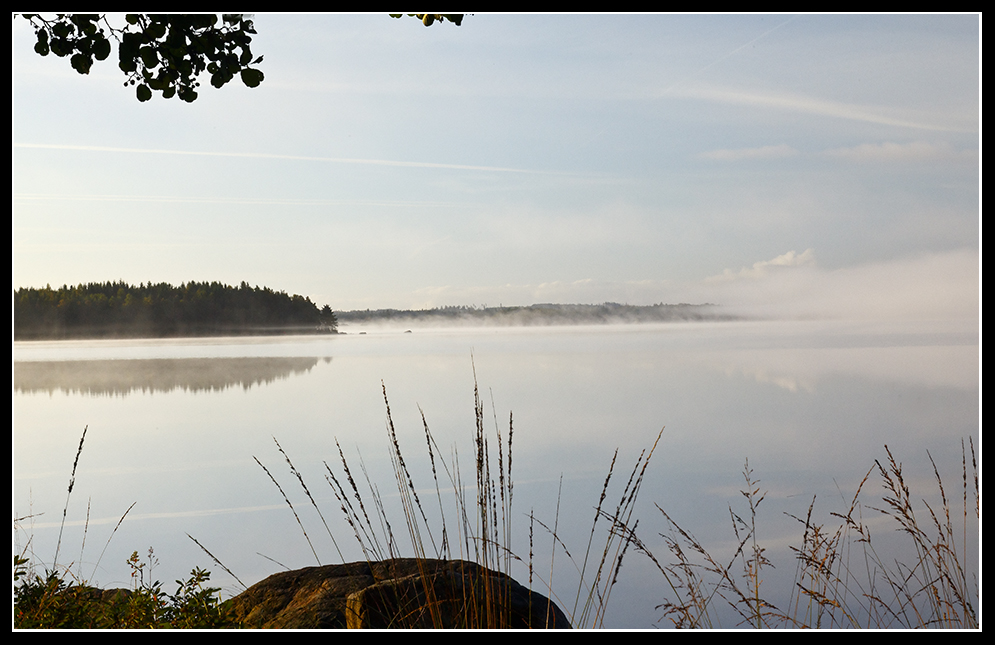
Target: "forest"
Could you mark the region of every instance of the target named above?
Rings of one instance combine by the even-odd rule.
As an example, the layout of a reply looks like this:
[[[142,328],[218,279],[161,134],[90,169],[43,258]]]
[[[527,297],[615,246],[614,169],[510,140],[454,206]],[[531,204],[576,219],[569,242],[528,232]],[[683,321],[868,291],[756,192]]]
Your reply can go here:
[[[30,340],[80,338],[139,337],[150,338],[200,336],[337,333],[337,318],[327,304],[321,309],[307,297],[250,285],[244,281],[237,287],[215,282],[187,282],[175,287],[167,283],[131,285],[123,282],[90,283],[58,288],[21,288],[14,292],[14,340]]]

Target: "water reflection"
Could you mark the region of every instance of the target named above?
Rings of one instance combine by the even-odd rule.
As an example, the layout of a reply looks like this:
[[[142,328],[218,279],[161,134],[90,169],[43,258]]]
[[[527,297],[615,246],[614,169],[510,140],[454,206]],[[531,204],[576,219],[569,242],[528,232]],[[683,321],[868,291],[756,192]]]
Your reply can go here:
[[[793,517],[804,517],[814,497],[820,518],[841,511],[887,444],[903,463],[911,490],[928,501],[937,495],[931,455],[946,483],[961,482],[961,438],[979,438],[979,338],[976,328],[921,326],[890,327],[816,321],[803,323],[732,323],[556,329],[404,330],[327,338],[16,344],[13,445],[15,517],[30,516],[14,539],[30,546],[34,563],[50,563],[59,540],[72,546],[74,559],[102,586],[129,586],[128,554],[153,546],[162,563],[156,579],[178,580],[194,565],[214,570],[211,582],[233,595],[239,588],[186,537],[192,534],[249,585],[279,570],[273,559],[295,569],[317,561],[300,528],[305,526],[322,563],[363,559],[325,475],[342,457],[361,465],[363,497],[376,485],[394,529],[405,524],[386,443],[384,386],[412,480],[429,498],[434,490],[422,414],[450,467],[459,453],[465,482],[472,482],[475,375],[486,407],[488,436],[496,425],[507,431],[514,410],[515,520],[511,550],[527,558],[532,546],[529,517],[557,525],[558,540],[581,553],[615,448],[619,448],[617,470],[628,468],[666,425],[639,501],[639,536],[654,553],[666,555],[666,524],[656,504],[727,562],[735,551],[729,508],[743,514],[743,469],[746,459],[767,495],[758,516],[761,543],[777,567],[764,578],[773,604],[793,588],[794,546],[802,534]],[[606,626],[647,627],[658,622],[665,588],[658,572],[637,554],[623,567]],[[340,558],[314,508],[274,445],[275,436],[303,477],[344,553]],[[67,485],[83,426],[89,428],[68,510],[65,535],[60,535]],[[557,551],[554,586],[560,594],[575,591],[573,562]],[[536,568],[552,571],[552,539],[536,530]],[[255,458],[270,469],[300,514],[300,525]],[[868,505],[882,506],[876,479],[865,486]],[[877,536],[897,536],[891,525],[874,526]],[[970,571],[978,571],[976,543],[970,550]],[[97,568],[100,552],[112,534],[114,539]],[[972,519],[967,541],[979,534]],[[138,503],[119,527],[121,513]]]
[[[190,392],[220,392],[230,388],[248,390],[254,386],[270,384],[275,381],[310,372],[321,361],[330,362],[332,358],[302,357],[240,357],[236,358],[203,358],[116,360],[35,361],[14,363],[14,388],[17,393],[56,392],[97,396],[124,396],[134,392],[146,393],[179,390]]]

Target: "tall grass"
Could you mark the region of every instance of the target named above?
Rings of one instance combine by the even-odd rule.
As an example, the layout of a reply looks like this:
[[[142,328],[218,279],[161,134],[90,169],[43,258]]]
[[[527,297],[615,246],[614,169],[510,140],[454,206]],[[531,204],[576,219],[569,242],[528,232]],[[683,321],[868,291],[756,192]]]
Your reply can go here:
[[[527,564],[529,589],[536,584],[565,611],[574,628],[601,628],[625,557],[630,548],[650,558],[662,575],[660,610],[664,619],[677,628],[977,628],[980,582],[968,565],[969,516],[980,519],[978,472],[973,442],[963,444],[959,501],[948,498],[937,467],[930,457],[940,504],[914,499],[900,464],[885,445],[887,460],[874,462],[843,511],[830,513],[827,521],[816,520],[814,497],[804,518],[793,517],[801,531],[800,545],[790,547],[796,563],[790,596],[780,605],[771,600],[762,581],[773,566],[760,537],[759,512],[767,496],[747,461],[743,471],[743,511],[728,508],[735,549],[724,557],[716,556],[660,506],[656,506],[668,528],[662,535],[670,560],[664,564],[641,538],[634,507],[650,460],[662,435],[638,458],[615,504],[609,503],[617,458],[617,450],[608,469],[583,550],[575,555],[558,534],[560,495],[552,522],[540,520],[529,510],[529,555],[521,556],[513,546],[513,418],[509,416],[507,434],[503,436],[495,414],[493,432],[486,431],[484,409],[475,381],[472,480],[464,477],[457,448],[444,460],[422,412],[421,416],[439,520],[431,522],[406,461],[394,425],[385,386],[386,436],[403,519],[392,524],[381,493],[360,460],[363,488],[339,445],[338,469],[324,462],[326,478],[366,558],[371,561],[401,557],[403,539],[417,559],[468,560],[510,576],[515,563]],[[479,597],[464,598],[462,628],[491,628],[509,626],[505,587],[479,589]],[[886,518],[905,540],[906,558],[892,561],[879,553],[864,514]],[[578,571],[577,592],[560,596],[553,581],[553,561],[565,556]],[[424,601],[434,626],[454,626],[441,618],[443,599],[435,596],[426,568]],[[553,543],[546,576],[535,567],[534,535],[545,531]],[[879,498],[865,502],[868,483],[875,475],[884,489]],[[280,448],[293,473],[307,493],[306,484]],[[730,610],[736,618],[734,626],[721,624]],[[974,507],[968,501],[972,471]]]
[[[534,509],[516,515],[528,519],[528,555],[514,542],[513,416],[509,415],[506,433],[493,413],[493,429],[486,429],[484,406],[475,378],[471,476],[465,476],[456,445],[444,455],[419,408],[432,484],[424,488],[415,483],[396,430],[384,385],[385,432],[401,517],[392,514],[378,485],[372,480],[360,456],[358,471],[336,440],[338,460],[324,461],[324,478],[366,560],[374,563],[414,555],[420,567],[420,589],[390,622],[392,627],[500,628],[515,625],[510,598],[513,568],[528,569],[528,586],[555,600],[575,628],[601,628],[625,557],[632,549],[648,557],[661,575],[659,610],[663,619],[678,628],[980,628],[980,581],[970,565],[969,527],[980,518],[980,487],[973,439],[962,445],[961,477],[955,495],[950,497],[930,454],[938,503],[913,496],[902,465],[885,445],[885,460],[874,462],[842,509],[818,520],[814,497],[804,517],[793,517],[802,535],[794,547],[794,577],[788,600],[773,602],[763,581],[772,566],[759,533],[760,513],[767,497],[748,462],[743,469],[742,510],[728,509],[735,548],[723,556],[716,555],[661,507],[656,506],[667,528],[661,535],[668,557],[660,559],[641,537],[635,506],[650,461],[662,436],[640,454],[619,493],[615,485],[618,452],[613,455],[593,513],[586,544],[573,552],[559,534],[560,495],[552,521],[537,518]],[[28,545],[14,553],[15,627],[70,627],[229,626],[232,620],[219,603],[216,589],[203,586],[210,574],[197,568],[172,597],[163,593],[158,582],[145,582],[145,567],[134,553],[128,562],[139,579],[130,595],[105,599],[68,566],[58,567],[62,534],[61,526],[52,568],[39,576],[28,565]],[[499,574],[459,579],[440,587],[432,559],[476,563]],[[344,557],[320,506],[287,452],[276,442],[277,450],[318,515],[340,559]],[[871,539],[871,517],[883,517],[895,530],[904,556],[897,559],[882,554],[895,548],[894,540]],[[577,590],[559,595],[553,562],[565,556],[577,571]],[[315,545],[294,505],[270,469],[256,459],[290,507],[316,561],[321,564]],[[548,573],[536,567],[535,534],[547,533],[551,541]],[[531,627],[547,627],[553,609],[549,605],[527,611]],[[64,523],[86,434],[85,428],[74,459],[63,516]],[[882,492],[868,501],[868,489],[878,480]],[[150,548],[147,574],[155,566]],[[731,611],[735,624],[721,624]]]
[[[717,617],[730,608],[738,618],[737,626],[764,628],[979,628],[980,580],[968,565],[969,516],[981,519],[977,461],[972,438],[970,442],[970,470],[973,474],[973,509],[969,503],[969,471],[966,445],[962,442],[960,504],[948,498],[937,467],[929,454],[940,505],[913,497],[901,465],[885,445],[885,462],[876,461],[860,483],[845,512],[830,512],[831,521],[816,521],[814,497],[804,518],[793,517],[802,528],[801,545],[790,547],[796,559],[792,592],[786,605],[780,608],[767,600],[761,587],[764,569],[773,566],[758,543],[756,511],[765,498],[747,463],[744,469],[745,486],[742,491],[749,513],[746,520],[729,507],[736,546],[731,557],[717,558],[661,508],[657,507],[670,527],[662,536],[672,561],[664,565],[634,533],[630,535],[636,548],[653,561],[664,579],[665,600],[656,608],[677,628],[710,628],[722,626]],[[896,545],[907,558],[892,560],[880,554],[864,513],[886,517],[902,540]],[[884,491],[873,502],[862,501],[867,483],[876,474]]]
[[[514,549],[513,417],[509,414],[507,432],[503,433],[494,411],[493,430],[486,429],[484,405],[475,378],[471,477],[466,477],[461,467],[459,449],[453,445],[448,458],[444,457],[420,409],[426,451],[432,474],[431,488],[419,488],[410,472],[394,423],[386,388],[382,383],[386,418],[386,435],[401,518],[391,518],[379,487],[369,477],[360,457],[360,479],[336,440],[339,459],[334,467],[324,460],[325,478],[365,558],[372,562],[399,558],[409,552],[423,565],[424,608],[430,613],[432,627],[497,628],[512,626],[510,588],[501,577],[482,576],[479,588],[468,591],[464,584],[453,591],[464,594],[456,625],[447,617],[451,613],[431,581],[430,560],[470,561],[512,579],[513,565],[528,566],[529,592],[538,584],[542,593],[556,600],[574,627],[600,627],[631,539],[626,528],[632,522],[636,502],[655,444],[639,456],[614,507],[607,504],[618,453],[612,459],[593,518],[583,558],[578,562],[557,533],[558,512],[551,526],[528,512],[530,537],[529,554],[523,557]],[[560,599],[554,590],[552,562],[559,551],[573,563],[579,578],[576,594]],[[544,578],[535,565],[532,539],[537,530],[548,532],[552,540],[550,572]],[[305,482],[281,446],[280,453],[324,522],[324,518]],[[268,468],[256,460],[274,482],[299,522],[313,553],[315,548],[291,502]],[[426,511],[425,490],[432,490],[431,508],[439,510],[434,523]],[[533,627],[545,627],[549,622],[542,620]]]

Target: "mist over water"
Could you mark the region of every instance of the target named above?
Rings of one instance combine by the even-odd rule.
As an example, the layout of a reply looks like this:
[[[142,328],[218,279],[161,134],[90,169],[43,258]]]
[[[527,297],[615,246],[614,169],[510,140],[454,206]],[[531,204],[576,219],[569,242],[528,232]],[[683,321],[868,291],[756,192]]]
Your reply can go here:
[[[14,540],[44,564],[52,559],[73,459],[84,426],[89,426],[69,506],[60,562],[104,587],[131,586],[125,558],[152,547],[160,561],[155,579],[172,582],[197,565],[213,571],[212,581],[234,595],[240,587],[185,536],[194,536],[248,585],[278,571],[317,563],[286,504],[252,456],[267,466],[290,496],[324,564],[337,561],[335,550],[272,440],[275,436],[303,475],[349,561],[363,558],[323,479],[324,461],[337,464],[336,438],[352,464],[361,459],[389,508],[397,499],[387,450],[383,393],[385,387],[402,449],[417,485],[434,494],[419,408],[444,452],[454,446],[465,469],[472,461],[474,372],[485,402],[488,431],[507,430],[510,411],[514,416],[515,534],[511,548],[524,558],[528,552],[528,512],[552,523],[562,480],[558,531],[574,555],[582,551],[612,454],[619,449],[616,477],[623,480],[638,456],[666,426],[643,487],[637,515],[640,537],[664,560],[664,523],[655,502],[722,557],[733,542],[728,505],[740,505],[745,460],[768,493],[758,516],[761,539],[776,567],[764,585],[789,587],[794,568],[787,546],[800,541],[800,527],[783,513],[803,516],[814,496],[823,512],[838,511],[887,444],[904,465],[908,479],[927,496],[934,491],[927,450],[952,488],[960,480],[961,438],[979,438],[979,335],[974,322],[899,323],[866,321],[680,323],[598,326],[431,329],[341,327],[348,334],[335,337],[16,343],[14,350],[14,512],[25,519]],[[664,581],[643,555],[627,554],[605,626],[647,628],[659,623]],[[569,611],[576,585],[572,564],[557,551],[553,587]],[[537,568],[549,570],[550,539],[535,535]],[[136,501],[95,570],[96,561],[119,518]],[[401,552],[410,553],[406,535],[398,540]],[[80,551],[90,502],[85,547]],[[404,517],[394,514],[396,532]]]

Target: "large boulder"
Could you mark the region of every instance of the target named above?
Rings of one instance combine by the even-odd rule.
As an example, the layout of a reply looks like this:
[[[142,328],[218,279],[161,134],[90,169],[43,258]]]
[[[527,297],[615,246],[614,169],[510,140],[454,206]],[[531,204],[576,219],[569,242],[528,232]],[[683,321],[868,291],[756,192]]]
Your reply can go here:
[[[236,618],[246,627],[296,629],[394,628],[570,628],[569,621],[559,608],[548,598],[524,587],[505,574],[487,569],[472,562],[416,559],[394,559],[377,562],[361,562],[313,567],[275,574],[258,583],[230,601]]]

